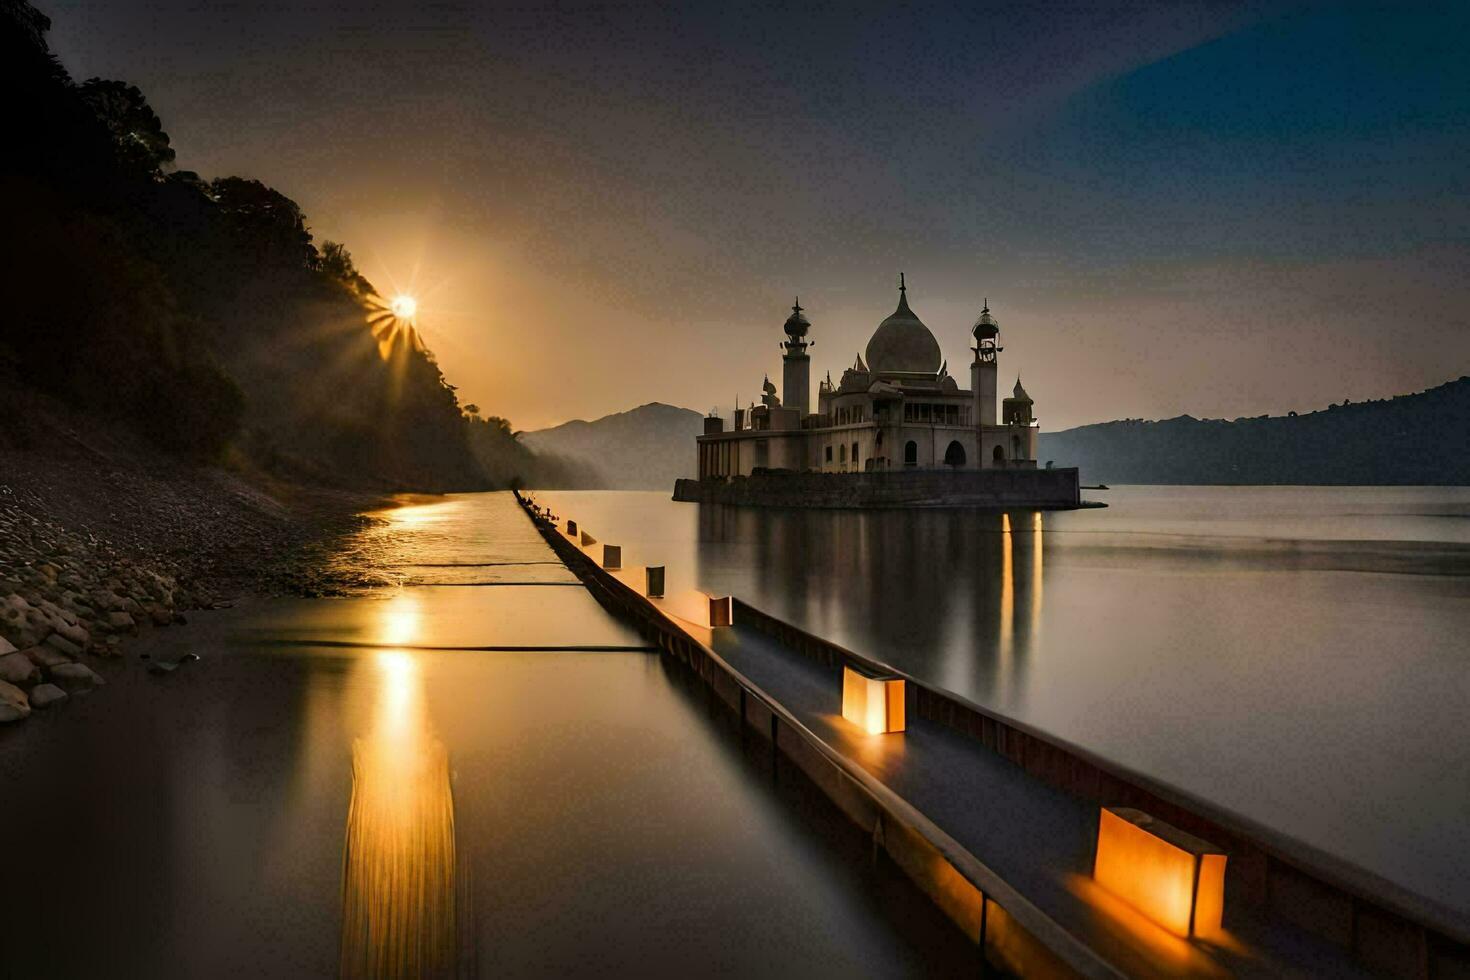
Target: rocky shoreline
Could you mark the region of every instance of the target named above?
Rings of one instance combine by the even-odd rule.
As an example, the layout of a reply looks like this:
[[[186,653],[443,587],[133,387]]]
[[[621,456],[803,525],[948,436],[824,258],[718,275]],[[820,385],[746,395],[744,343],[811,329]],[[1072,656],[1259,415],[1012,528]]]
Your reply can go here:
[[[340,591],[330,566],[331,542],[362,525],[361,511],[381,501],[374,495],[277,484],[263,490],[258,482],[207,469],[178,473],[113,468],[103,479],[82,460],[0,452],[0,583],[0,723],[16,722],[106,684],[107,662],[125,654],[129,639],[146,632],[185,623],[188,611],[218,607],[241,595],[299,594],[320,595]]]
[[[105,684],[104,677],[85,662],[86,657],[107,658],[120,656],[122,639],[141,630],[185,622],[184,610],[211,601],[189,590],[177,565],[161,561],[138,561],[119,554],[95,537],[77,534],[25,510],[10,492],[0,499],[0,722],[20,721],[33,711],[65,701],[71,694]]]

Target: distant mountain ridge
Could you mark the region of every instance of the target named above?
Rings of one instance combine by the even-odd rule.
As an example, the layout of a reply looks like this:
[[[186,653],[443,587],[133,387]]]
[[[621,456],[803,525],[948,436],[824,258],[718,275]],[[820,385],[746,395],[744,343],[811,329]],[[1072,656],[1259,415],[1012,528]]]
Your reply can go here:
[[[1423,392],[1374,401],[1336,405],[1309,414],[1224,420],[1197,419],[1187,415],[1159,421],[1125,420],[1095,424],[1040,435],[1040,460],[1080,468],[1084,483],[1324,485],[1470,485],[1470,377],[1463,377]]]
[[[580,464],[581,471],[590,471],[595,482],[588,481],[581,473],[570,478],[575,488],[656,489],[671,491],[676,478],[696,476],[695,437],[702,432],[702,414],[691,410],[654,402],[592,421],[574,420],[551,428],[520,433],[519,441],[539,456],[554,456]]]

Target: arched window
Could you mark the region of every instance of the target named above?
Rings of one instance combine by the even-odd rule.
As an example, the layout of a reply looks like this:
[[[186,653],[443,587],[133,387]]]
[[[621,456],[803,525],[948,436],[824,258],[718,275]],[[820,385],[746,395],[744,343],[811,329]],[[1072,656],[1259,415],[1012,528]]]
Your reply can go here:
[[[997,465],[1003,465],[1005,461],[1005,456],[1003,448],[1001,445],[996,445],[993,450],[992,458],[994,463]]]
[[[880,428],[875,435],[875,448],[881,448],[883,444],[883,432]]]
[[[963,446],[957,441],[951,441],[946,450],[944,457],[944,465],[951,467],[964,467],[966,460],[966,455]]]
[[[904,465],[908,467],[913,467],[917,465],[917,443],[912,440],[906,442],[904,450]]]
[[[1021,448],[1021,441],[1019,436],[1012,436],[1012,459],[1019,459],[1023,458]]]
[[[855,470],[859,462],[859,443],[855,441],[851,445],[851,458]]]
[[[845,444],[839,446],[839,463],[846,463],[847,459],[847,449]]]

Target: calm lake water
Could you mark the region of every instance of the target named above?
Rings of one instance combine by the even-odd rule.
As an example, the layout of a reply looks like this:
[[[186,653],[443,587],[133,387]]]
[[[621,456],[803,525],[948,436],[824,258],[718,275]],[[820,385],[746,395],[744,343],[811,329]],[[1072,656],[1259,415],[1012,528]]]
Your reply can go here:
[[[642,976],[881,976],[974,974],[975,952],[907,883],[868,863],[872,843],[769,769],[769,752],[745,744],[693,683],[610,618],[552,556],[508,494],[482,495],[400,508],[347,546],[343,559],[395,583],[357,598],[246,603],[134,643],[126,660],[102,665],[109,685],[0,731],[0,977]],[[147,673],[141,654],[170,663],[188,651],[203,657],[161,677]]]
[[[666,564],[670,591],[689,587],[734,594],[770,613],[1310,843],[1458,909],[1470,908],[1470,488],[1272,488],[1120,487],[1083,494],[1110,503],[1108,510],[1047,513],[765,511],[671,502],[666,493],[539,492],[538,499],[624,552],[624,565]]]

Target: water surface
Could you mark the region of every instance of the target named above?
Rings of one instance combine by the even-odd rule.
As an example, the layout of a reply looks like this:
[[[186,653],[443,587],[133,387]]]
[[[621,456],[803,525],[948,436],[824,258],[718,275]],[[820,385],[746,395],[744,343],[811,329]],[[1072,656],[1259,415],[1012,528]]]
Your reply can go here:
[[[1470,912],[1470,601],[1470,488],[1258,488],[1122,487],[1088,494],[1108,501],[1108,510],[1045,513],[775,511],[673,503],[666,494],[541,492],[538,498],[607,542],[623,545],[625,565],[666,564],[670,590],[693,587],[736,596],[807,629],[1327,850],[1462,911]]]
[[[348,546],[354,560],[425,584],[373,590],[358,598],[247,603],[135,643],[126,662],[103,664],[109,686],[0,731],[0,842],[5,858],[0,919],[0,976],[220,977],[391,976],[851,976],[973,973],[974,949],[906,884],[867,867],[870,844],[824,811],[795,808],[740,741],[671,664],[606,614],[558,563],[506,494],[459,498],[394,510]],[[187,651],[203,655],[164,677],[147,673],[141,654],[171,662]]]

